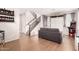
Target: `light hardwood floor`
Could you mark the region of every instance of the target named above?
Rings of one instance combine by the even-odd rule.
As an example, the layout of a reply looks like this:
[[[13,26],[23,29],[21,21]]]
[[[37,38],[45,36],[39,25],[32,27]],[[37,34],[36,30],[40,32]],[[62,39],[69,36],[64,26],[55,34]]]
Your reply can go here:
[[[70,38],[67,36],[63,36],[63,42],[60,44],[58,44],[54,42],[43,39],[38,38],[38,36],[33,36],[31,37],[23,35],[20,37],[20,39],[10,42],[6,43],[4,47],[5,48],[0,50],[16,51],[74,51],[75,50],[74,47],[74,39]],[[0,46],[0,48],[1,48],[1,47]]]

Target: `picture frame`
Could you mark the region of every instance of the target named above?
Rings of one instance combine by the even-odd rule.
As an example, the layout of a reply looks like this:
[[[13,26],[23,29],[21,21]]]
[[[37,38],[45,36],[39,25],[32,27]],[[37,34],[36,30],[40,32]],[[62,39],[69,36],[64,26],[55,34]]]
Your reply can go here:
[[[0,22],[14,22],[14,11],[9,10],[0,8]]]

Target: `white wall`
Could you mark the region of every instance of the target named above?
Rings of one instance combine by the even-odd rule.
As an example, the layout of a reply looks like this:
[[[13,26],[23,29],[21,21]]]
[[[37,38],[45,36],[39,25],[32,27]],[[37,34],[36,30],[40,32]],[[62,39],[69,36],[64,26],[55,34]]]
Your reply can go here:
[[[67,14],[66,17],[66,21],[65,21],[66,23],[66,27],[70,27],[70,22],[72,21],[71,14]]]
[[[79,37],[76,36],[79,36],[79,10],[77,10],[76,15],[77,23],[76,27],[76,31],[75,42],[75,49],[78,50],[78,49]]]
[[[5,32],[5,40],[6,42],[18,39],[19,37],[19,11],[16,9],[14,9],[15,13],[14,21],[16,22],[0,22],[0,30],[4,30]]]
[[[66,14],[65,21],[66,26],[64,27],[63,31],[63,35],[69,35],[69,31],[68,27],[70,27],[70,22],[72,21],[71,14]]]
[[[77,29],[79,32],[79,10],[78,9],[77,13],[78,11],[77,16],[78,14],[77,19]]]

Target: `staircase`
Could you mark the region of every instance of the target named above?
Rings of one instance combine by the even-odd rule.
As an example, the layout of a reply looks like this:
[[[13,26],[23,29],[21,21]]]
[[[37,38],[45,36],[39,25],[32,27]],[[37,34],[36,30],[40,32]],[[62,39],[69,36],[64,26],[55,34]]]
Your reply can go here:
[[[33,29],[39,24],[41,20],[41,16],[37,18],[37,16],[33,11],[32,13],[34,17],[35,18],[30,21],[29,22],[29,23],[25,25],[29,27],[27,29],[29,30],[26,31],[26,35],[29,35],[30,36]]]

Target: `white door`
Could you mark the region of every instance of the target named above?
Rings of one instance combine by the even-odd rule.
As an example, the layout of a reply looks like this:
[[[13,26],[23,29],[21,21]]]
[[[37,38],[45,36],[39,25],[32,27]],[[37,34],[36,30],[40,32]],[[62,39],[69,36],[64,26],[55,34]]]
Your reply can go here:
[[[20,17],[20,33],[25,33],[26,31],[25,27],[26,23],[25,14],[21,14]]]

